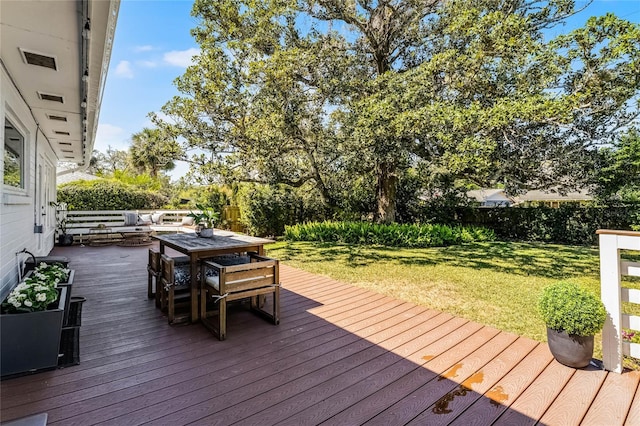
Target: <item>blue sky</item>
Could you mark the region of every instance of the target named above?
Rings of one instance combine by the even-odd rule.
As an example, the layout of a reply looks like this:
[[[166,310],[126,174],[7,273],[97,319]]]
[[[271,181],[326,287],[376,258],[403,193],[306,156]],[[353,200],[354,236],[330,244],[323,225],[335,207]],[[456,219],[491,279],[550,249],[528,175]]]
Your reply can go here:
[[[128,149],[132,134],[152,125],[147,116],[149,112],[157,112],[172,97],[178,94],[172,81],[182,74],[190,62],[190,58],[198,52],[198,47],[189,32],[197,24],[190,14],[193,0],[122,0],[120,8],[110,66],[103,98],[95,146],[97,150],[105,152],[108,146],[121,150]],[[591,16],[612,12],[620,17],[640,24],[640,0],[596,0],[587,9],[571,19],[566,26],[554,28],[550,35],[556,35],[581,25]],[[187,171],[187,165],[180,162],[172,174],[175,179]],[[577,6],[584,5],[585,1],[577,0]]]

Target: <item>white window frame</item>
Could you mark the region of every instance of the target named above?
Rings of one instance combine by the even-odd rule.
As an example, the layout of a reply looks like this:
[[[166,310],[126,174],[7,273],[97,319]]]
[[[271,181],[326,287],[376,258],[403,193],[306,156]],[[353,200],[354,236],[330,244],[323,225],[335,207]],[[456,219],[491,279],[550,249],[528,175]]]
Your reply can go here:
[[[5,143],[4,139],[5,135],[3,129],[3,139],[2,170],[3,178],[2,182],[3,192],[8,194],[23,195],[23,196],[28,195],[29,182],[30,176],[30,163],[29,159],[30,151],[30,135],[26,128],[14,113],[13,115],[8,107],[3,118],[3,126],[7,120],[22,137],[22,146],[23,150],[21,158],[21,186],[18,187],[4,183],[4,145]]]

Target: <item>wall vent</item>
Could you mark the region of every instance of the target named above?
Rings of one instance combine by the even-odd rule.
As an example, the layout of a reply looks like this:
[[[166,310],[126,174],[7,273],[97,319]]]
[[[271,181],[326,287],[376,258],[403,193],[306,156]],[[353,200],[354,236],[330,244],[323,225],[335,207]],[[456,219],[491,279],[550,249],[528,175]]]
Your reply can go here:
[[[71,150],[67,150],[63,149],[60,151],[67,153],[72,153],[75,151]]]
[[[69,136],[70,134],[69,132],[63,131],[55,131],[53,132],[57,135],[64,135]]]
[[[47,115],[50,120],[58,121],[67,122],[67,117],[63,116],[53,115]]]
[[[65,145],[70,146],[73,144],[70,142],[60,142],[57,144],[61,145]]]
[[[57,70],[56,59],[53,57],[29,51],[26,51],[21,49],[24,59],[27,64],[44,67],[50,69]]]
[[[63,103],[64,103],[64,100],[62,96],[38,92],[39,97],[43,100],[56,102]]]

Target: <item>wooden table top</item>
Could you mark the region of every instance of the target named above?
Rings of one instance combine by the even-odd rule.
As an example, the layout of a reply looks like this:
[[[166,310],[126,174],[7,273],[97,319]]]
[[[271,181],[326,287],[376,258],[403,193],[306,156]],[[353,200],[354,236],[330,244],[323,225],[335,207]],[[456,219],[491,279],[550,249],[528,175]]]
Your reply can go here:
[[[259,246],[276,242],[273,240],[249,236],[228,231],[220,230],[215,230],[213,238],[203,238],[191,233],[156,235],[151,237],[172,248],[178,247],[189,252],[206,251],[220,249],[225,249],[240,248],[250,246]]]

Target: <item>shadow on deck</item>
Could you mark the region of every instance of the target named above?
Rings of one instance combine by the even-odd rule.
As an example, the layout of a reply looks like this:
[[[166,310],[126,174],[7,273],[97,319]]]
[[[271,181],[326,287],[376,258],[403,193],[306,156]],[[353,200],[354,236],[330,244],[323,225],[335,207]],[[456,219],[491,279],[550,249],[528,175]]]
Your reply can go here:
[[[594,424],[605,425],[640,424],[639,373],[611,374],[593,369],[574,370],[555,363],[545,344],[380,295],[282,265],[281,324],[276,327],[238,307],[229,316],[227,341],[219,342],[201,325],[170,326],[146,295],[147,247],[82,247],[56,248],[53,254],[68,256],[76,273],[73,294],[88,298],[84,304],[80,343],[80,365],[2,381],[0,419],[4,421],[46,411],[51,425],[224,424],[352,425],[453,424]]]

